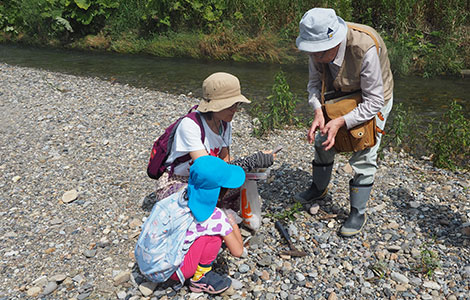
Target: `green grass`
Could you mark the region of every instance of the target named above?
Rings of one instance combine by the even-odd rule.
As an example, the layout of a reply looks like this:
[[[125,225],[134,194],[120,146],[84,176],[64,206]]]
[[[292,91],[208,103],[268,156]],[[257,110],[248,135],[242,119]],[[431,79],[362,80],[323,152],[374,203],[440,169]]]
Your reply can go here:
[[[299,213],[303,208],[302,204],[300,202],[296,202],[294,205],[287,209],[283,210],[283,212],[282,213],[272,214],[267,214],[267,218],[268,216],[274,220],[292,221],[295,220],[295,215]]]

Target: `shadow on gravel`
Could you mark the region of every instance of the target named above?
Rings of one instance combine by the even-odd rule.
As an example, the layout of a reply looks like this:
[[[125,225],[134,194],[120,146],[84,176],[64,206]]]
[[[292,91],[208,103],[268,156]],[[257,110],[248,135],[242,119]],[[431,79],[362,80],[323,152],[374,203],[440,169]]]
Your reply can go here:
[[[263,210],[271,214],[280,214],[293,207],[296,202],[294,195],[306,189],[310,186],[312,178],[310,170],[309,172],[301,170],[289,164],[282,164],[279,168],[271,171],[271,178],[266,181],[258,181],[258,188],[263,201]],[[328,214],[338,214],[338,221],[345,219],[348,213],[348,207],[339,205],[343,202],[335,195],[339,199],[332,200],[330,192],[327,197],[321,201],[317,201],[323,211]],[[304,208],[307,209],[309,205],[305,205]]]
[[[399,187],[387,191],[387,195],[391,197],[391,199],[398,199],[401,201],[393,201],[394,205],[405,220],[409,223],[418,225],[422,233],[428,235],[429,239],[435,239],[440,242],[448,245],[457,246],[463,246],[466,237],[462,235],[461,231],[462,219],[462,215],[453,211],[448,205],[435,205],[418,201],[404,188]]]
[[[288,164],[283,164],[277,169],[271,169],[270,178],[267,180],[258,181],[258,188],[260,195],[263,200],[263,205],[262,210],[272,214],[276,214],[281,213],[287,209],[293,207],[296,202],[293,197],[297,193],[303,190],[310,184],[311,176],[308,172],[297,169]]]

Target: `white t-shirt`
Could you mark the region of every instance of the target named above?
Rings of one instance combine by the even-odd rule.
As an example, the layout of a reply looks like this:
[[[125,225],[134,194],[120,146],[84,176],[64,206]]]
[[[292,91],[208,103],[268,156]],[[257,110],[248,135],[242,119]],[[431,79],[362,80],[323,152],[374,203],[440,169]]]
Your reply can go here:
[[[232,140],[232,131],[231,122],[227,123],[227,128],[223,131],[221,135],[214,133],[209,127],[204,117],[201,114],[201,118],[204,128],[205,134],[204,145],[201,140],[201,131],[199,126],[191,118],[183,118],[176,130],[170,154],[167,159],[166,163],[170,164],[177,158],[185,155],[193,151],[202,150],[206,150],[209,155],[218,157],[223,147],[230,147]],[[174,169],[174,174],[181,176],[189,176],[189,169],[191,160],[178,165]],[[224,128],[221,123],[222,128]]]

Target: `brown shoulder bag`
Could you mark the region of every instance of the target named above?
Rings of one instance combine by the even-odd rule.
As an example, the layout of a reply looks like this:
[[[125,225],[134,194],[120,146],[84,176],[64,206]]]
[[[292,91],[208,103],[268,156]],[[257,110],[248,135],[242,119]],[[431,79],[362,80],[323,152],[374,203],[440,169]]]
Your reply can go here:
[[[376,144],[376,122],[375,117],[368,121],[348,130],[345,126],[339,129],[335,138],[335,143],[334,147],[337,152],[356,152],[372,147]],[[325,123],[331,120],[345,115],[354,109],[362,101],[361,92],[348,96],[345,98],[331,100],[324,104],[322,108],[325,118]]]

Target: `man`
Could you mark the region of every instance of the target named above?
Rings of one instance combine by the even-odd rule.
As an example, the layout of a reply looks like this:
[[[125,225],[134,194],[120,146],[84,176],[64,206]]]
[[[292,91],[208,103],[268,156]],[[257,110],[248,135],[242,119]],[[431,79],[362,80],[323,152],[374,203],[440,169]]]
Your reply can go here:
[[[308,203],[324,198],[328,191],[327,187],[330,180],[335,154],[335,137],[339,129],[344,126],[348,130],[375,117],[378,129],[383,129],[393,103],[393,80],[386,46],[377,32],[372,28],[365,25],[349,23],[338,17],[333,9],[313,8],[305,13],[300,22],[299,27],[300,32],[296,42],[298,49],[305,52],[309,55],[309,79],[308,83],[309,103],[314,109],[315,113],[313,122],[307,136],[309,143],[314,142],[315,157],[312,163],[313,169],[312,184],[307,190],[295,195],[295,199],[303,203]],[[376,146],[353,153],[349,162],[355,172],[354,178],[350,180],[350,214],[340,230],[340,234],[344,236],[353,236],[361,231],[367,219],[366,212],[367,203],[371,192],[377,167],[376,159],[382,133],[378,133]],[[323,80],[327,91],[331,90],[345,93],[360,91],[363,101],[355,109],[343,116],[333,119],[325,124],[325,120],[320,103]]]

